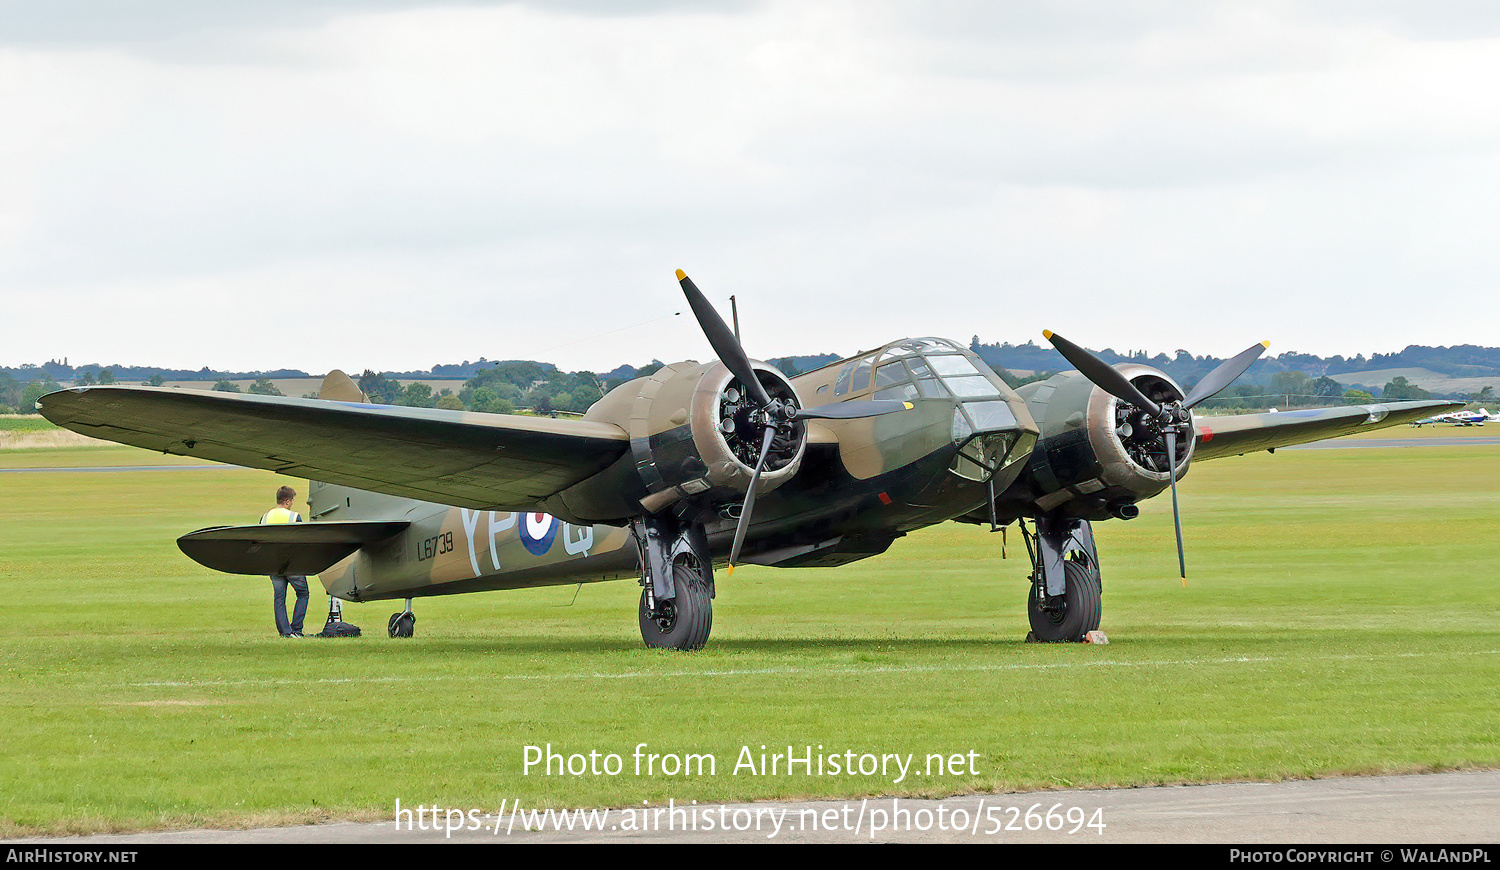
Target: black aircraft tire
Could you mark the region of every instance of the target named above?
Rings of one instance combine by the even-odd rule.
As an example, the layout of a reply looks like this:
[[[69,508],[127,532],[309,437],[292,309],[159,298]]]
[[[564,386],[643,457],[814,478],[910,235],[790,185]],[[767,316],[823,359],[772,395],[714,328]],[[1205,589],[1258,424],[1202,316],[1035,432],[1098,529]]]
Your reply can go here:
[[[1035,639],[1043,642],[1080,641],[1087,632],[1097,630],[1103,617],[1100,582],[1087,567],[1078,562],[1068,561],[1064,563],[1066,609],[1059,616],[1041,611],[1035,584],[1031,584],[1028,605],[1028,616]]]
[[[646,590],[643,589],[639,609],[639,622],[642,637],[647,647],[686,650],[699,650],[706,644],[712,626],[712,602],[698,569],[680,561],[674,565],[674,584],[677,598],[667,603],[672,608],[673,614],[664,627],[657,619],[648,616]]]

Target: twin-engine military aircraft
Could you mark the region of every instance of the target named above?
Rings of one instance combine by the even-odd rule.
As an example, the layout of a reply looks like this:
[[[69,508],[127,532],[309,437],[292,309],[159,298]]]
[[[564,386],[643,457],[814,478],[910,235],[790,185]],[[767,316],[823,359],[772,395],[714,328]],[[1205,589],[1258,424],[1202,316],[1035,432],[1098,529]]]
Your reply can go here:
[[[184,553],[212,569],[239,574],[317,574],[334,600],[406,599],[406,608],[391,619],[392,636],[412,635],[414,597],[637,577],[642,588],[638,616],[646,646],[696,650],[710,637],[716,568],[747,563],[780,567],[835,566],[880,554],[906,533],[949,520],[999,527],[1018,523],[1031,557],[1028,613],[1035,640],[1076,642],[1101,624],[1101,577],[1091,522],[1138,515],[1137,503],[1171,488],[1184,576],[1175,484],[1191,463],[1410,422],[1456,403],[1410,402],[1197,419],[1190,410],[1241,375],[1265,349],[1259,344],[1227,361],[1187,392],[1159,370],[1135,363],[1114,367],[1051,332],[1044,334],[1076,369],[1012,390],[967,347],[937,337],[899,340],[791,379],[748,354],[692,281],[679,271],[679,282],[718,359],[670,365],[611,390],[579,420],[373,405],[341,371],[326,378],[318,400],[124,386],[79,387],[50,393],[36,403],[47,419],[87,436],[310,479],[309,523],[202,529],[178,539]]]

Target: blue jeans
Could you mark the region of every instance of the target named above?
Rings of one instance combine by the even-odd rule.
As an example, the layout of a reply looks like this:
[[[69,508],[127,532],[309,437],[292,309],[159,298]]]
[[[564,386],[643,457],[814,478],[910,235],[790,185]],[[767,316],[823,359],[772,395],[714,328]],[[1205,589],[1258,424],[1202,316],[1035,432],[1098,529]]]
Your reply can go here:
[[[278,632],[284,636],[290,634],[301,634],[309,598],[308,584],[305,576],[272,575],[273,593],[273,608]],[[288,622],[286,608],[286,589],[289,584],[297,594],[292,621]]]

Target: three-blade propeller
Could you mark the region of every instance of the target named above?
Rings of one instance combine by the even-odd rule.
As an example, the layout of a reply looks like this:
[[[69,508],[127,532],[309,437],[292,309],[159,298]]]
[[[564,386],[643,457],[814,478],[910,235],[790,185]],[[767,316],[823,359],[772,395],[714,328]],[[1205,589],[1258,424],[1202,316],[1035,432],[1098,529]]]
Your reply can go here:
[[[1177,442],[1179,437],[1192,438],[1190,409],[1221,391],[1245,372],[1269,346],[1269,342],[1260,342],[1222,363],[1202,379],[1179,401],[1159,403],[1147,397],[1127,378],[1116,369],[1087,350],[1045,329],[1043,336],[1092,383],[1124,402],[1142,410],[1163,433],[1172,493],[1173,514],[1179,560],[1180,574],[1185,583],[1185,558],[1180,510],[1177,489]]]
[[[794,421],[820,419],[834,420],[866,418],[914,408],[910,402],[878,400],[840,403],[813,409],[799,408],[794,401],[773,400],[757,376],[754,367],[735,334],[682,269],[676,275],[692,310],[715,353],[743,387],[754,410],[753,417],[764,427],[759,458],[745,495],[731,549],[729,571],[732,576],[751,519],[760,480],[777,434],[789,428]]]

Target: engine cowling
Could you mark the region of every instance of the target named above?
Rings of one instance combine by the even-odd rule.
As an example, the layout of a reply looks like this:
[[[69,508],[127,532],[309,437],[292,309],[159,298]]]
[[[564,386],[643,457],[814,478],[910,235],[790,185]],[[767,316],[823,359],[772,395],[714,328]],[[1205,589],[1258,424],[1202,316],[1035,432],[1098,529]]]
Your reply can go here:
[[[1156,495],[1170,486],[1164,430],[1145,413],[1101,390],[1077,372],[1065,372],[1043,381],[1021,387],[1018,391],[1026,400],[1042,432],[1027,466],[1006,501],[1023,502],[1042,512],[1058,512],[1088,520],[1134,516],[1136,502]],[[1148,397],[1159,403],[1179,401],[1185,393],[1175,381],[1155,368],[1134,363],[1115,367]],[[1194,437],[1179,438],[1177,473],[1179,480],[1187,472],[1195,447]]]
[[[611,422],[626,430],[631,439],[630,458],[644,492],[637,501],[648,513],[655,513],[686,499],[708,508],[740,503],[749,485],[762,447],[764,412],[749,402],[743,387],[725,365],[717,361],[705,364],[688,362],[671,365],[617,388],[591,408],[586,418]],[[780,486],[797,474],[806,448],[806,423],[795,421],[783,427],[773,444],[760,480],[759,492],[766,493]],[[798,405],[795,391],[786,377],[767,363],[751,362],[759,380],[773,401]]]

